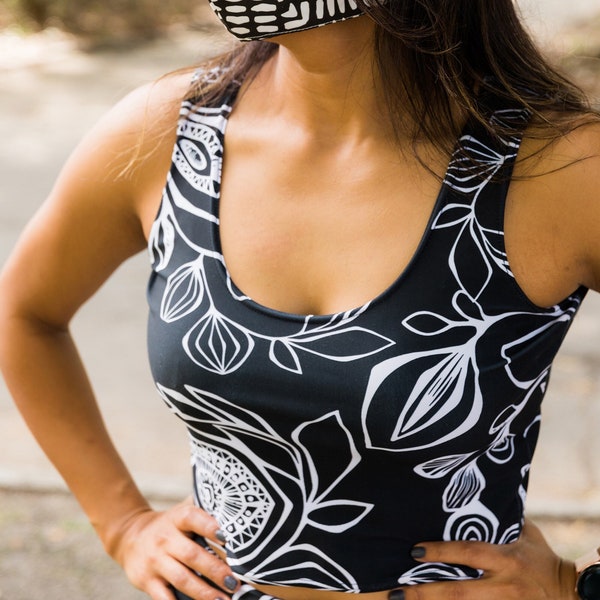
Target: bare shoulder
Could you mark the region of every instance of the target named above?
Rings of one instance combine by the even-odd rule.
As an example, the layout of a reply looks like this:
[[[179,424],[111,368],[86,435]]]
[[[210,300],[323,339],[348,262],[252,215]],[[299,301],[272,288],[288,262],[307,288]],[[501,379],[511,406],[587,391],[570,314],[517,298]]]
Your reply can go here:
[[[102,137],[107,149],[106,162],[108,166],[107,171],[114,185],[124,189],[139,217],[146,236],[156,211],[169,167],[176,136],[178,119],[182,102],[190,88],[193,74],[190,70],[168,75],[135,90],[116,105],[106,118],[96,129]]]
[[[0,285],[5,307],[9,305],[16,311],[29,314],[46,323],[62,327],[122,262],[145,247],[147,222],[156,213],[170,163],[180,105],[190,83],[190,73],[167,77],[133,91],[106,114],[83,139],[62,169],[49,195],[23,233],[2,274]]]
[[[567,178],[575,176],[579,168],[584,168],[595,161],[600,159],[600,120],[582,117],[579,121],[575,121],[569,131],[563,135],[559,135],[550,142],[546,139],[538,139],[525,137],[520,152],[517,175],[536,178],[556,174],[561,178]]]
[[[525,139],[520,150],[520,160],[517,165],[508,200],[506,221],[507,249],[512,250],[513,260],[524,284],[523,286],[533,300],[545,305],[558,301],[580,285],[600,290],[600,182],[600,121],[582,120],[572,130],[549,143],[545,140]],[[529,274],[536,270],[535,278]]]
[[[192,76],[190,71],[168,75],[135,89],[114,106],[91,130],[74,153],[84,155],[91,148],[96,155],[99,151],[103,152],[102,158],[105,162],[107,178],[118,180],[118,174],[136,174],[143,176],[145,168],[149,166],[148,159],[159,158],[162,152],[170,150],[176,133],[176,125],[182,100],[190,86]]]
[[[149,139],[172,131],[177,121],[181,104],[191,85],[193,72],[189,70],[172,73],[139,87],[129,94],[111,110],[107,117],[112,122],[125,134],[143,135]],[[148,145],[152,146],[154,144],[148,141]]]
[[[191,83],[192,71],[188,71],[165,76],[135,89],[109,110],[87,134],[76,148],[60,173],[50,197],[51,203],[58,204],[72,202],[82,207],[82,201],[116,211],[142,225],[141,230],[145,232],[148,220],[157,208],[168,170],[176,133],[176,126],[181,104]],[[140,248],[144,239],[137,241]]]
[[[563,197],[570,198],[571,208],[567,211],[570,236],[570,240],[578,249],[583,272],[582,283],[593,290],[600,291],[600,123],[583,125],[565,137],[557,148],[555,161],[567,161],[572,157],[574,161],[566,165],[562,174],[558,172],[556,178],[558,187]]]

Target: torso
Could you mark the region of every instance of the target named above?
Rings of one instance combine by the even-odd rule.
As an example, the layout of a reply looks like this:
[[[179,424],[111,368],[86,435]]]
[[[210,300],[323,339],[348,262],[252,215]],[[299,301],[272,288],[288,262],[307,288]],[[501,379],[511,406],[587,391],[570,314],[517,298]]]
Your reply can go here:
[[[300,148],[276,127],[260,127],[260,133],[238,131],[234,112],[228,125],[220,206],[222,248],[229,272],[240,288],[251,297],[268,307],[299,314],[330,314],[362,305],[386,289],[402,272],[414,254],[430,216],[450,157],[429,148],[421,149],[431,172],[412,156],[401,154],[393,143],[376,140],[359,148],[320,148],[318,139]],[[529,164],[517,167],[508,193],[505,227],[506,244],[511,267],[522,289],[534,304],[548,308],[564,299],[582,284],[582,269],[571,231],[563,227],[565,197],[569,192],[568,171],[527,179]],[[538,150],[540,142],[525,140],[519,154],[521,158]],[[544,172],[544,163],[536,165],[538,171]],[[272,165],[267,172],[261,165]],[[568,160],[556,161],[563,166]]]
[[[228,272],[239,289],[261,305],[284,313],[326,315],[355,308],[376,297],[398,279],[415,255],[435,206],[440,186],[439,180],[413,159],[404,156],[391,145],[377,140],[358,145],[322,146],[317,139],[290,139],[277,126],[248,128],[237,122],[235,110],[227,125],[219,211],[222,250]],[[557,244],[557,231],[547,224],[555,216],[547,209],[557,200],[548,195],[548,188],[537,180],[512,183],[509,194],[506,216],[506,243],[511,266],[519,284],[533,303],[542,306],[551,306],[565,298],[578,287],[577,257],[570,244]],[[311,599],[326,600],[341,593],[301,588],[256,586],[272,595],[291,600]],[[437,155],[429,165],[442,178],[449,158]],[[387,592],[375,592],[367,596],[383,600]],[[549,245],[556,249],[548,253]]]
[[[297,144],[274,126],[238,127],[239,106],[229,120],[226,139],[220,212],[222,248],[230,274],[242,290],[266,306],[299,314],[329,314],[363,304],[388,287],[404,269],[414,254],[432,210],[450,157],[429,147],[421,149],[427,168],[413,157],[409,148],[404,155],[390,140],[372,140],[361,147],[322,148],[316,139]],[[589,285],[577,242],[578,236],[564,221],[565,200],[577,179],[568,168],[551,172],[582,156],[562,148],[564,140],[530,164],[517,163],[507,198],[505,239],[512,270],[523,291],[535,305],[549,307],[563,300],[582,283]],[[171,157],[173,140],[169,137],[159,147],[159,153],[152,163],[137,205],[146,240],[155,217]],[[539,151],[541,142],[524,139],[519,152],[520,159]]]
[[[227,104],[184,120],[163,205],[150,239],[155,271],[149,287],[151,365],[164,400],[190,427],[197,485],[197,501],[231,529],[230,564],[256,583],[290,585],[285,572],[269,576],[276,557],[266,555],[267,531],[282,537],[275,547],[294,565],[300,547],[314,558],[315,529],[339,535],[349,529],[357,534],[319,538],[332,554],[312,587],[311,597],[342,589],[363,592],[421,578],[472,577],[473,573],[416,570],[407,559],[408,548],[421,535],[460,540],[461,522],[487,520],[481,539],[502,543],[518,536],[523,468],[531,458],[537,414],[553,352],[580,301],[579,295],[548,311],[534,309],[514,282],[504,254],[502,215],[507,186],[472,181],[454,160],[441,195],[437,179],[384,144],[318,145],[313,138],[288,141],[278,127],[240,127]],[[310,477],[297,459],[283,467],[281,449],[295,457],[305,454],[309,428],[321,441],[314,446],[312,460],[330,454],[328,435],[343,449],[351,439],[357,454],[336,481],[350,485],[335,502],[316,495],[319,471]],[[228,464],[250,478],[265,497],[264,513],[253,504],[238,525],[232,520],[241,489],[214,476]],[[419,505],[409,502],[395,517],[393,540],[386,533],[384,490],[399,490],[408,484],[421,493]],[[356,563],[363,538],[374,539],[387,561],[362,567]],[[513,163],[517,138],[483,150],[494,169],[498,155]],[[355,515],[347,524],[321,523],[331,501]],[[503,469],[506,497],[496,498],[494,463],[508,466]],[[402,513],[428,514],[428,522],[408,522]],[[466,496],[459,477],[474,478],[475,489]],[[273,468],[288,473],[278,484],[270,480]],[[393,478],[382,486],[379,469],[392,470]],[[370,512],[368,536],[359,526]],[[349,170],[349,155],[360,166]],[[229,509],[220,505],[233,493]],[[218,489],[207,497],[201,495],[215,485]],[[303,488],[310,497],[295,497]]]

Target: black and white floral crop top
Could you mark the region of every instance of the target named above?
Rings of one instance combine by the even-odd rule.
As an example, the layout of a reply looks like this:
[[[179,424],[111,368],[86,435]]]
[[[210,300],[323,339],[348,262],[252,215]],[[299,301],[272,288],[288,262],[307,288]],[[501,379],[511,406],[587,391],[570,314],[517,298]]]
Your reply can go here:
[[[149,242],[153,268],[147,293],[150,309],[148,341],[151,367],[159,391],[169,408],[186,423],[189,432],[196,502],[216,518],[228,536],[227,551],[231,568],[247,582],[365,593],[428,581],[477,577],[478,572],[455,565],[415,563],[409,555],[413,544],[429,540],[481,540],[496,543],[512,542],[520,535],[529,469],[538,433],[540,409],[553,359],[586,291],[582,289],[551,309],[532,305],[513,278],[504,247],[503,221],[508,182],[528,114],[519,109],[494,110],[489,118],[514,124],[515,135],[494,142],[481,126],[467,126],[458,144],[470,157],[458,152],[453,156],[423,239],[409,266],[385,292],[363,306],[338,314],[312,317],[270,310],[247,297],[231,280],[221,252],[219,233],[219,194],[224,135],[236,91],[228,92],[217,107],[183,103],[171,169]]]

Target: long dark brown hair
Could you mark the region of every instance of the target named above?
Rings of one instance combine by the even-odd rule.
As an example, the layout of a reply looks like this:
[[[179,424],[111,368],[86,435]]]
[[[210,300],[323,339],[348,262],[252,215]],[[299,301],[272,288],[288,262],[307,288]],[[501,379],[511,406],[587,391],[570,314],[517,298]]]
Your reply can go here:
[[[406,111],[413,125],[409,135],[413,143],[424,140],[445,151],[454,143],[466,117],[477,120],[495,135],[502,136],[507,125],[486,118],[486,107],[479,101],[482,97],[491,95],[506,106],[527,108],[531,115],[528,135],[552,141],[582,123],[600,119],[600,114],[591,107],[585,93],[549,62],[540,51],[525,28],[512,0],[356,0],[367,15],[376,23],[375,60],[390,118],[390,125],[397,138],[406,137]],[[217,100],[224,88],[253,75],[277,50],[277,45],[264,41],[242,43],[231,52],[212,61],[221,75],[216,79],[200,82],[189,94],[206,102]]]

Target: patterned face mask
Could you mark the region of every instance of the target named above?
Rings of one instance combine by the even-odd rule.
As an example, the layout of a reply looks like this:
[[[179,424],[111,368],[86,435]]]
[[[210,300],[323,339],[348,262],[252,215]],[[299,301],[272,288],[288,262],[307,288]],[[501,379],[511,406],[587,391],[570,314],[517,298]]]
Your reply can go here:
[[[280,35],[314,28],[361,15],[362,11],[358,7],[354,0],[210,0],[210,5],[231,34],[244,41],[269,38]]]

